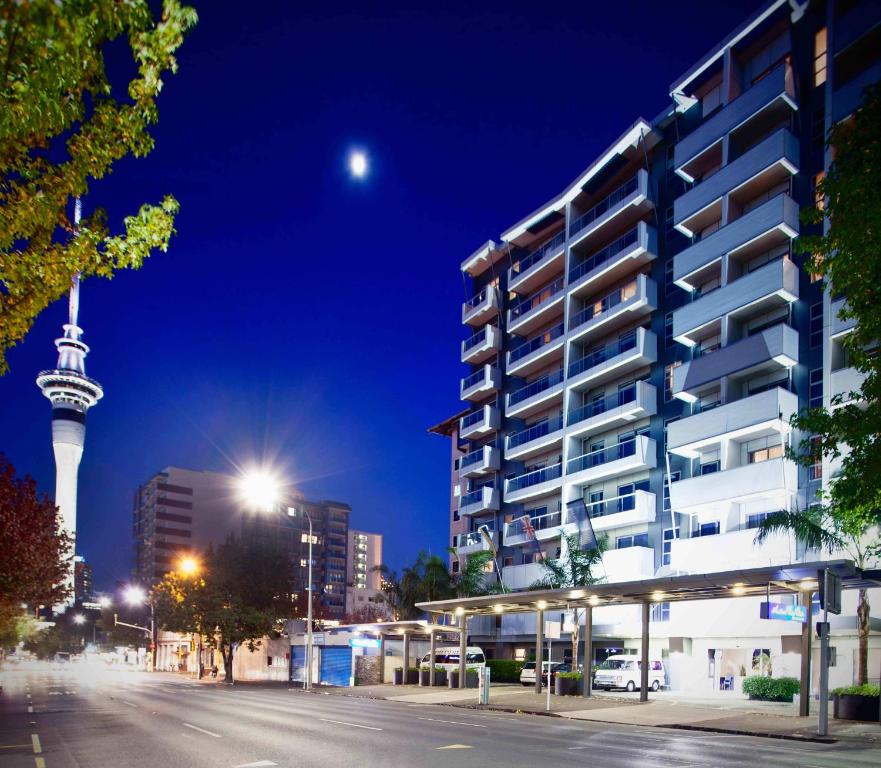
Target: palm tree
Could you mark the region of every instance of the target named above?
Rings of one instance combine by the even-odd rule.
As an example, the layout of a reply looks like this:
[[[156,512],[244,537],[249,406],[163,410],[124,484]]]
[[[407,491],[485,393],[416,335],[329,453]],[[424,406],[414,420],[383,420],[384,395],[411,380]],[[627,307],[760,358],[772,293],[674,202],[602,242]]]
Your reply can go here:
[[[529,589],[548,589],[585,587],[599,582],[603,579],[594,575],[594,569],[602,563],[602,557],[608,546],[608,537],[604,535],[597,539],[595,548],[581,549],[578,535],[561,533],[563,543],[561,557],[555,560],[546,559],[542,561],[545,571],[543,578],[530,585]],[[571,637],[573,665],[577,665],[581,610],[576,608],[574,612],[573,628]],[[585,669],[585,680],[589,680],[590,670]],[[541,651],[537,648],[537,658],[541,658]],[[587,658],[584,664],[589,665],[591,659]]]
[[[485,582],[486,565],[494,560],[494,553],[489,550],[483,550],[469,555],[460,569],[453,577],[451,586],[458,597],[469,597],[487,594],[491,592]],[[455,550],[450,547],[450,553],[455,555]]]
[[[416,607],[416,603],[443,599],[450,596],[451,592],[449,575],[445,561],[439,556],[420,551],[413,564],[405,567],[399,575],[385,565],[376,566],[374,570],[382,573],[382,590],[385,594],[387,603],[391,606],[395,620],[411,620],[419,618],[422,612]]]
[[[773,533],[790,532],[809,549],[825,550],[830,553],[841,549],[852,559],[858,568],[864,569],[881,557],[881,544],[878,540],[876,527],[874,537],[871,536],[877,517],[877,510],[846,510],[837,506],[833,500],[829,505],[813,507],[806,510],[780,511],[769,514],[759,528],[755,538],[755,544],[761,544]],[[866,684],[868,677],[868,645],[870,625],[870,608],[867,589],[861,587],[858,592],[857,622],[858,626],[858,685]]]

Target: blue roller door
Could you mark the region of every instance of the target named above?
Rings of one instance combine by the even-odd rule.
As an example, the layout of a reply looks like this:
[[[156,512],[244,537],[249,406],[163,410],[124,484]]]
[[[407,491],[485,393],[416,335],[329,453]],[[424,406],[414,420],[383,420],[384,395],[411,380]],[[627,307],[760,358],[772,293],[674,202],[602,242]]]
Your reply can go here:
[[[351,674],[351,651],[350,647],[321,647],[320,680],[322,684],[337,686],[348,686]]]
[[[291,681],[305,683],[305,646],[291,646],[291,662],[290,677]]]

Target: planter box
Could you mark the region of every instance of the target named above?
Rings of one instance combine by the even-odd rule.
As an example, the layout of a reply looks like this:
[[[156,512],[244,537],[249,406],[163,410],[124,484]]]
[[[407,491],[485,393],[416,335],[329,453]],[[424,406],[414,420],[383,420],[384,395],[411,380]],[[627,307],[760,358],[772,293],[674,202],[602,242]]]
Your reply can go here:
[[[579,679],[563,678],[556,676],[554,682],[554,691],[555,695],[564,696],[575,696],[581,694],[583,681]]]
[[[459,670],[451,670],[448,675],[448,688],[455,689],[459,688]]]
[[[833,700],[833,714],[835,719],[878,722],[879,718],[879,697],[852,695],[834,695]]]
[[[419,683],[419,675],[420,671],[417,669],[411,669],[407,670],[406,677],[406,684],[411,685],[415,685]]]
[[[404,669],[395,669],[394,672],[393,685],[402,685],[404,678]]]
[[[479,685],[479,678],[477,673],[466,672],[465,683],[465,688],[477,688]]]
[[[446,687],[448,684],[447,678],[447,674],[446,670],[440,669],[436,669],[435,674],[435,687],[442,686]]]
[[[426,669],[419,670],[419,685],[425,687],[430,686],[430,670]]]

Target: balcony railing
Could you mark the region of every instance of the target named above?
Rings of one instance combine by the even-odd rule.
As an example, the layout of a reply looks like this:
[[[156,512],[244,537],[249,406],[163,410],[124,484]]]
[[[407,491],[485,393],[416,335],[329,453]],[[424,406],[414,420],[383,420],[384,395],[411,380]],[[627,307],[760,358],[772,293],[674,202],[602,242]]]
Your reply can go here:
[[[484,486],[473,491],[461,495],[459,506],[460,508],[475,504],[481,503],[484,495]]]
[[[486,341],[487,335],[487,327],[485,326],[481,330],[474,334],[468,339],[463,342],[463,351],[467,351]]]
[[[592,519],[634,510],[636,509],[638,495],[646,492],[641,491],[595,502],[586,502],[585,508],[590,518]],[[567,511],[567,523],[579,522],[583,517],[581,510],[576,511],[571,509]]]
[[[464,302],[466,308],[470,310],[475,308],[485,301],[488,295],[488,291],[493,289],[489,287],[486,287],[470,299]]]
[[[477,371],[464,378],[462,382],[462,391],[465,391],[478,384],[483,382],[486,377],[486,372],[482,365],[481,368]]]
[[[482,535],[479,531],[474,531],[472,532],[458,534],[455,538],[455,548],[461,548],[480,545],[485,542]],[[491,534],[495,531],[494,524],[490,524],[487,528]]]
[[[541,333],[525,342],[509,352],[509,364],[517,361],[555,340],[564,334],[564,324],[562,323]]]
[[[573,316],[570,325],[573,329],[589,321],[598,316],[607,312],[616,306],[634,297],[637,293],[637,281],[634,280],[610,293],[604,297],[599,301],[593,302],[584,309]]]
[[[512,265],[511,270],[511,276],[512,278],[523,273],[540,261],[552,251],[562,246],[566,238],[565,230],[559,233],[552,239],[530,254]]]
[[[562,415],[549,418],[522,431],[508,435],[507,442],[508,449],[512,449],[519,446],[562,429],[563,425],[563,420]]]
[[[637,333],[628,333],[627,335],[610,344],[590,352],[583,357],[569,364],[568,374],[570,378],[578,375],[609,359],[637,347]]]
[[[508,395],[508,405],[509,407],[528,399],[562,382],[564,378],[564,372],[562,368],[557,371],[549,373],[541,377]]]
[[[485,416],[485,408],[480,408],[480,409],[469,414],[462,418],[461,428],[465,429],[482,421]]]
[[[483,458],[485,454],[484,447],[482,447],[461,457],[460,462],[460,468],[464,468],[480,462]]]
[[[609,245],[590,256],[570,270],[569,277],[569,284],[573,283],[602,264],[609,261],[624,250],[637,242],[639,238],[639,227],[637,226]]]
[[[569,460],[567,464],[567,474],[572,474],[587,469],[636,455],[636,439],[634,438],[590,452],[581,456]]]
[[[634,176],[612,192],[605,198],[588,211],[580,216],[570,223],[569,230],[569,236],[571,237],[582,230],[623,200],[629,195],[636,191],[638,187],[638,176]]]
[[[517,319],[523,316],[529,312],[554,298],[563,290],[564,282],[562,277],[551,284],[540,289],[530,296],[521,300],[509,310],[509,322]]]
[[[542,531],[555,528],[559,528],[562,524],[562,511],[557,511],[548,513],[546,512],[534,516],[530,515],[530,523],[535,531]],[[529,538],[527,534],[521,531],[521,525],[516,520],[505,524],[504,531],[504,542],[507,546],[525,542]]]
[[[607,397],[596,400],[568,412],[566,423],[570,426],[574,424],[631,402],[635,402],[637,389],[635,383]]]
[[[506,483],[506,493],[511,493],[544,483],[561,477],[562,471],[562,463],[556,464],[533,471],[520,476],[508,479]]]

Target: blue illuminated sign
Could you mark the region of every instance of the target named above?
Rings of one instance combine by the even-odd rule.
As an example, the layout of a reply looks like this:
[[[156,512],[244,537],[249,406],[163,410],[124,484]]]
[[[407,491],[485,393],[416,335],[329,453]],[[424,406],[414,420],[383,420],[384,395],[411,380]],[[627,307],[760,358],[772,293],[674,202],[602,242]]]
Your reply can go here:
[[[807,620],[807,607],[802,605],[794,604],[784,604],[769,602],[762,602],[760,610],[760,618],[763,619],[787,621],[805,623]]]
[[[349,643],[350,647],[357,648],[380,648],[380,640],[376,638],[362,637],[350,638]]]

